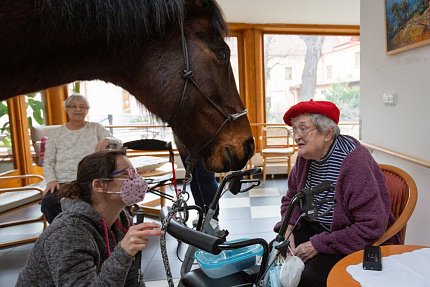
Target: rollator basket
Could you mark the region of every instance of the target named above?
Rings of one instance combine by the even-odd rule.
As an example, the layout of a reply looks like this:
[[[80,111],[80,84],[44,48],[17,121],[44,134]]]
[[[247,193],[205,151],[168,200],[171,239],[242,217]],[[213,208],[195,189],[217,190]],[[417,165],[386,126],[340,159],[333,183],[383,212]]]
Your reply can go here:
[[[220,278],[240,271],[251,267],[256,264],[256,256],[263,256],[263,247],[258,244],[253,245],[231,250],[223,250],[218,256],[202,250],[198,250],[195,254],[195,259],[204,273],[211,278]],[[236,240],[224,242],[227,244],[242,241],[247,239],[240,239]]]

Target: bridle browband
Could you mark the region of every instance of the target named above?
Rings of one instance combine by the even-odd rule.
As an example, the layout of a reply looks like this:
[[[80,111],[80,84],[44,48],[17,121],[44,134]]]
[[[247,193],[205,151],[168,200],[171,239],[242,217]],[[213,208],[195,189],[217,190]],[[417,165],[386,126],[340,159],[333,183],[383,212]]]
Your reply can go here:
[[[184,85],[179,104],[173,116],[168,122],[168,126],[173,127],[178,116],[182,108],[188,85],[189,80],[197,89],[204,98],[221,114],[224,120],[211,138],[204,144],[195,151],[189,151],[190,153],[187,158],[187,162],[191,163],[195,162],[198,153],[209,145],[218,135],[224,126],[228,123],[236,120],[241,117],[246,115],[248,111],[245,109],[241,112],[229,114],[225,113],[218,104],[217,104],[202,90],[200,86],[193,77],[193,73],[190,69],[188,50],[184,30],[184,19],[180,16],[179,23],[181,32],[181,36],[182,46],[184,58],[185,68],[183,72],[182,78],[184,79]]]

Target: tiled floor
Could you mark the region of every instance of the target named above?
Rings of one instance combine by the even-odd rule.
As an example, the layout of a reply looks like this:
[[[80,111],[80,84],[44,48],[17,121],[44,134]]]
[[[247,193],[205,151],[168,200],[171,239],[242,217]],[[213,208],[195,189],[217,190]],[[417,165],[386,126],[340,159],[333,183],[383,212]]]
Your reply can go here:
[[[246,193],[234,195],[228,192],[224,194],[220,201],[220,212],[219,219],[220,227],[229,231],[228,240],[259,237],[269,241],[275,238],[275,234],[272,230],[273,226],[280,218],[279,214],[280,198],[286,191],[287,182],[285,177],[278,176],[274,179],[269,179],[266,183],[265,187],[259,186]],[[4,249],[0,249],[0,285],[3,287],[15,286],[18,274],[25,263],[33,244],[27,244],[21,246]],[[158,240],[151,240],[147,247],[142,254],[142,269],[147,287],[161,287],[168,286],[165,274]],[[176,255],[178,247],[178,242],[168,235],[167,240],[168,254],[173,277],[177,283],[180,272],[181,262]],[[23,235],[37,232],[41,228],[35,224],[30,226],[7,228],[0,229],[0,241],[4,241],[11,238],[16,238]],[[187,246],[182,244],[179,249],[179,256],[182,258],[186,250]],[[157,221],[157,219],[147,217],[144,221]],[[195,217],[192,213],[189,222]],[[0,221],[6,219],[0,217]],[[29,210],[28,212],[38,212]]]

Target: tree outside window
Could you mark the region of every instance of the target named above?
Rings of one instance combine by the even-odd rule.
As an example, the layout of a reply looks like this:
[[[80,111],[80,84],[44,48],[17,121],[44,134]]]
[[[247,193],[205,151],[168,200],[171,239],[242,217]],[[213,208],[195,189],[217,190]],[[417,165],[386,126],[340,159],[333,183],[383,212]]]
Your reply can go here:
[[[298,102],[311,99],[320,100],[327,100],[335,102],[341,110],[341,120],[357,123],[356,131],[352,132],[353,136],[358,136],[360,81],[360,67],[359,63],[360,47],[359,36],[295,35],[265,34],[264,39],[264,46],[266,113],[266,123],[283,123],[282,117],[287,109]]]

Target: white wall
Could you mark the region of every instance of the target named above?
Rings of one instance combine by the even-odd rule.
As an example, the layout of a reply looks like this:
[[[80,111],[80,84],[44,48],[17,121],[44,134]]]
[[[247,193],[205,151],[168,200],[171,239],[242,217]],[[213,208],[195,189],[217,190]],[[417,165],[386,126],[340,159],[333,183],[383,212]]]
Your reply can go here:
[[[430,79],[430,45],[424,46],[392,55],[387,55],[385,51],[384,0],[361,0],[361,101],[360,108],[362,119],[362,141],[381,146],[419,158],[430,161],[430,129],[427,125],[430,121],[430,89],[428,88]],[[377,161],[398,166],[410,173],[417,183],[419,195],[417,206],[407,228],[406,243],[430,245],[430,221],[427,214],[430,200],[430,169],[421,167],[380,153],[375,152],[374,156]],[[398,92],[398,104],[392,107],[383,105],[382,96],[386,92]]]
[[[300,24],[333,24],[358,25],[360,20],[360,0],[217,0],[224,12],[226,18],[228,22],[245,23],[277,23]]]

